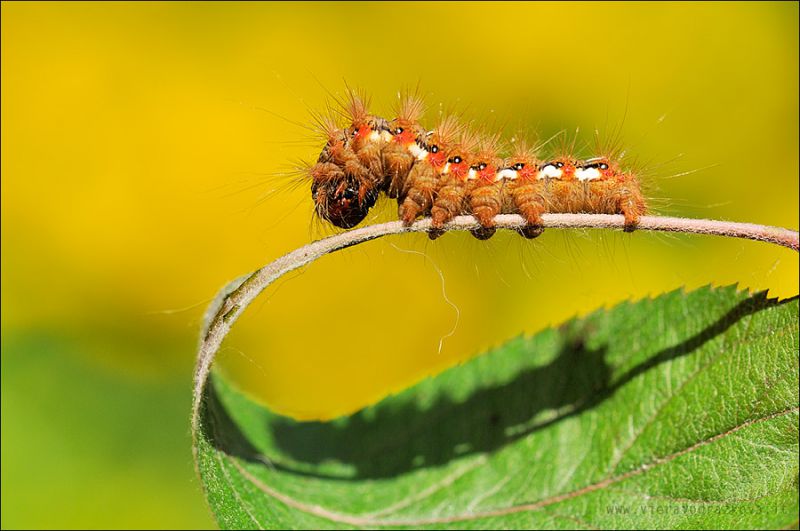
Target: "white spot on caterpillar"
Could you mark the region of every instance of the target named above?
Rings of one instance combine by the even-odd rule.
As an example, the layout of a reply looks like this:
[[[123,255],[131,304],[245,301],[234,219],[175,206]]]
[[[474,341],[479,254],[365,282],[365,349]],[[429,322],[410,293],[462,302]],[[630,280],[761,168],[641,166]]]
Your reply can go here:
[[[408,149],[411,154],[418,160],[424,160],[428,155],[428,151],[424,149],[414,142],[413,144],[409,145]]]
[[[380,132],[380,136],[383,141],[387,143],[391,142],[393,138],[393,135],[389,132],[384,130]]]
[[[472,168],[470,168],[468,172],[467,179],[469,180],[473,180],[477,179],[477,171]]]
[[[496,181],[503,179],[509,179],[513,180],[518,178],[518,172],[510,168],[506,168],[497,172],[495,180]]]
[[[556,166],[552,164],[548,164],[541,169],[538,175],[538,179],[551,178],[560,179],[563,173],[561,169],[556,168]]]
[[[575,173],[576,178],[581,181],[588,181],[598,179],[601,177],[601,172],[596,168],[578,168]]]
[[[449,174],[450,164],[448,161],[443,168],[441,173],[444,174]]]

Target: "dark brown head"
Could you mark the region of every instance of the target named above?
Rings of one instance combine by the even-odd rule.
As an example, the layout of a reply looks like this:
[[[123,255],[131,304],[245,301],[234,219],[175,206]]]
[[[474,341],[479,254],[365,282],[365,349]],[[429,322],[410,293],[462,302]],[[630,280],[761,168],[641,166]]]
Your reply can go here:
[[[368,183],[361,182],[347,175],[343,179],[315,180],[312,184],[311,190],[316,212],[320,217],[338,227],[348,229],[357,225],[365,218],[370,209],[375,203],[379,192]]]

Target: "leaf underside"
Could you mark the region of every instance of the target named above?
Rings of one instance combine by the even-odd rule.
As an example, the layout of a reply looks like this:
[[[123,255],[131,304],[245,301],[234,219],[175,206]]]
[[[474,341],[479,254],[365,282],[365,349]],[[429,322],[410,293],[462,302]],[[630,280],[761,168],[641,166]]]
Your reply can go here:
[[[798,525],[798,298],[780,301],[726,287],[665,294],[657,298],[624,304],[534,335],[511,340],[502,347],[420,383],[354,415],[329,422],[298,422],[271,412],[233,389],[217,372],[212,375],[205,392],[197,450],[198,466],[210,506],[222,528],[784,528]]]

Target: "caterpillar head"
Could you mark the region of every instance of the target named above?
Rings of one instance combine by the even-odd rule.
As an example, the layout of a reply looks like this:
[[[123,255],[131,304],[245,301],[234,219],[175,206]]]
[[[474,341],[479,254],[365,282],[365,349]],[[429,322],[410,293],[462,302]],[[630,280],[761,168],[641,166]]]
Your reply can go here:
[[[375,203],[378,196],[378,190],[366,182],[361,181],[345,174],[341,169],[334,165],[328,165],[333,167],[318,169],[328,174],[314,179],[311,187],[312,197],[317,215],[337,227],[348,229],[354,227],[362,221]]]

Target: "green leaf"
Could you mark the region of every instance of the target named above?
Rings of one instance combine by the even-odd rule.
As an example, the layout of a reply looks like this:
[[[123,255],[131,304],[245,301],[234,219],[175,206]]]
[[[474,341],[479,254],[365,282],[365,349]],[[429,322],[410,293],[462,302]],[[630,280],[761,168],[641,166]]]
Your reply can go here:
[[[353,415],[330,422],[297,422],[273,413],[243,396],[215,372],[206,388],[197,443],[197,461],[209,503],[223,528],[716,528],[781,528],[798,524],[798,298],[779,301],[726,288],[668,293],[655,299],[623,304],[524,339],[520,338]]]

